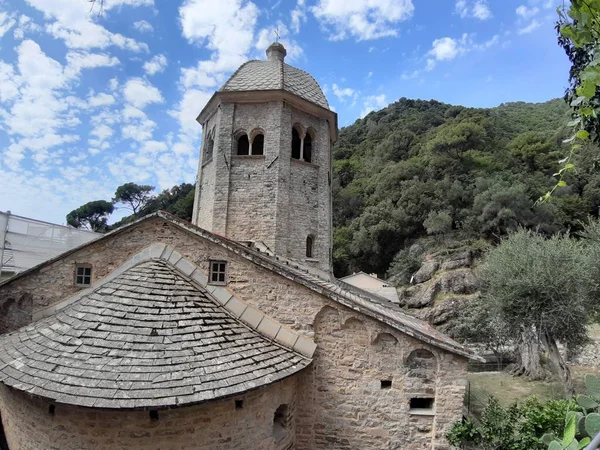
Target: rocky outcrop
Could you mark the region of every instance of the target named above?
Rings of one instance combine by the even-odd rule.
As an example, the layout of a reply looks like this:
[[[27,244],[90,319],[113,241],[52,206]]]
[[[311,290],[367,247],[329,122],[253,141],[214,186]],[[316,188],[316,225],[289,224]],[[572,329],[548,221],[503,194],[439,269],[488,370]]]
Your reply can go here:
[[[443,273],[439,278],[440,288],[440,292],[447,294],[459,294],[466,295],[474,293],[477,289],[477,283],[475,277],[470,269],[460,269]]]
[[[459,317],[461,309],[478,294],[477,280],[471,269],[473,262],[473,255],[471,251],[456,247],[447,251],[427,255],[419,270],[413,274],[410,285],[398,288],[400,305],[416,316],[427,321],[441,330],[451,334],[452,322]]]
[[[439,267],[439,263],[436,261],[426,261],[422,263],[422,264],[419,270],[412,276],[411,283],[416,284],[423,283],[431,279]]]

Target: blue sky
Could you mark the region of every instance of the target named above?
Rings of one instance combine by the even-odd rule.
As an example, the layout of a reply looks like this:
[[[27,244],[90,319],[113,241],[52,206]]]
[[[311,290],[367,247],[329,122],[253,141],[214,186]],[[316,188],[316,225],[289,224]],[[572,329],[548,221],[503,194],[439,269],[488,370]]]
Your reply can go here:
[[[107,0],[101,12],[98,5],[91,11],[87,0],[0,0],[0,210],[63,224],[66,213],[90,200],[110,199],[118,185],[131,181],[165,189],[182,182],[194,182],[201,136],[195,118],[215,90],[247,59],[262,59],[277,30],[288,51],[286,62],[309,71],[322,86],[333,109],[338,112],[340,126],[350,125],[353,121],[402,97],[428,99],[469,106],[486,107],[519,100],[538,102],[561,96],[567,84],[568,61],[556,43],[553,27],[557,0]]]

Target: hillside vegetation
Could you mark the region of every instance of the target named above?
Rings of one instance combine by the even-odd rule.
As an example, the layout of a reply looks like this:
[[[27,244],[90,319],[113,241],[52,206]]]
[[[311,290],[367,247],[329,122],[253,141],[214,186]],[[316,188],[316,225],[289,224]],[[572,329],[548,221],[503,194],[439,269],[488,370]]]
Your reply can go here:
[[[568,187],[559,189],[548,204],[535,205],[535,201],[556,184],[555,173],[566,150],[562,142],[568,132],[565,126],[569,116],[568,106],[560,99],[537,104],[519,102],[488,109],[465,108],[432,101],[402,99],[370,115],[341,130],[333,151],[334,167],[334,270],[338,277],[357,270],[393,275],[389,265],[403,266],[410,257],[408,247],[424,237],[451,237],[465,241],[493,241],[520,226],[537,229],[546,234],[579,229],[579,221],[591,214],[596,216],[600,205],[600,177],[593,169],[597,149],[590,146],[580,151],[577,163],[578,171],[570,176]]]

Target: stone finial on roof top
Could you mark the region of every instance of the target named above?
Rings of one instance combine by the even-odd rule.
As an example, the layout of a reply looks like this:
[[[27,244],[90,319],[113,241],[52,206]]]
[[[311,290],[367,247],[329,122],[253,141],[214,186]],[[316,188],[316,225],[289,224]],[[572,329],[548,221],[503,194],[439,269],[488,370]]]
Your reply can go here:
[[[266,53],[268,60],[273,61],[279,60],[283,62],[287,52],[284,46],[281,43],[277,42],[273,43],[267,48]]]

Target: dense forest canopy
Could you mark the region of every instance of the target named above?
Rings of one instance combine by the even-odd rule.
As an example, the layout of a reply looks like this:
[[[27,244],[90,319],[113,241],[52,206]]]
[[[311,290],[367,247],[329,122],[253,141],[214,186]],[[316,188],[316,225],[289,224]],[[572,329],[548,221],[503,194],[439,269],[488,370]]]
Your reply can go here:
[[[446,227],[461,238],[495,240],[520,226],[538,230],[545,234],[578,229],[589,214],[597,217],[600,204],[600,175],[592,171],[597,150],[590,145],[578,153],[578,171],[569,175],[568,186],[557,191],[549,202],[537,205],[535,201],[556,184],[555,174],[559,168],[559,161],[567,150],[562,141],[570,133],[565,125],[569,117],[569,108],[561,98],[538,104],[520,102],[503,104],[495,108],[483,109],[454,106],[434,101],[412,100],[403,98],[383,109],[372,113],[341,130],[333,151],[334,167],[333,217],[334,223],[334,271],[338,277],[357,270],[386,274],[395,255],[435,228],[439,230]]]

